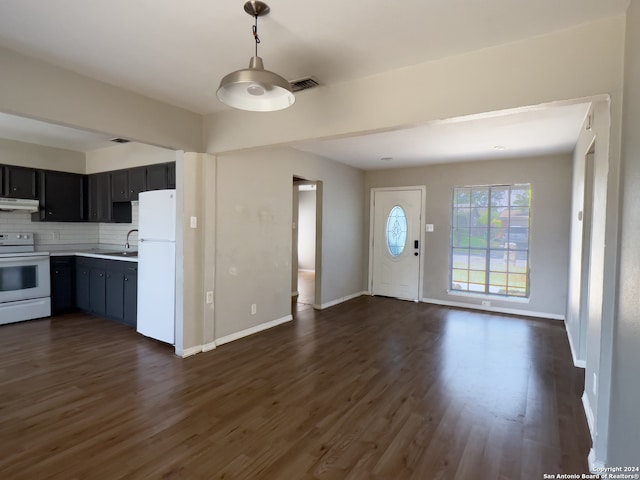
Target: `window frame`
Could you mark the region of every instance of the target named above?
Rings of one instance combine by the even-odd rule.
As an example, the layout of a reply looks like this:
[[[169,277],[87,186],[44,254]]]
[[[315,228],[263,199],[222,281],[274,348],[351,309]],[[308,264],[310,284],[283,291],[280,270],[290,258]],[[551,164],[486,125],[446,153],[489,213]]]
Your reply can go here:
[[[531,183],[515,183],[510,184],[475,185],[457,186],[452,188],[450,215],[449,266],[449,277],[448,292],[452,294],[474,296],[489,296],[512,300],[528,301],[531,293],[530,271],[531,259],[531,210],[532,190]],[[512,192],[527,189],[528,196],[526,205],[519,205]],[[513,211],[520,212],[526,209],[526,225],[519,224],[513,225],[513,219],[524,215],[514,215]],[[485,226],[479,226],[471,221],[475,211],[477,222],[482,210],[486,215]],[[486,205],[474,203],[474,195],[486,193]],[[469,199],[468,208],[458,201],[467,194]],[[455,259],[456,253],[466,249],[466,258]],[[503,247],[498,247],[495,243],[497,238],[504,238]],[[459,222],[468,213],[467,224]],[[512,241],[512,236],[518,232],[518,242]],[[500,215],[500,211],[508,211],[507,218]],[[474,261],[483,267],[475,268],[471,265]],[[525,241],[521,235],[525,228],[527,236]],[[494,227],[494,220],[500,220],[499,227]],[[505,218],[509,219],[505,227],[502,223]],[[482,235],[472,235],[473,229]],[[456,266],[456,262],[465,264]],[[501,196],[496,195],[501,190]],[[503,264],[503,269],[497,269]],[[494,210],[498,215],[494,216]]]

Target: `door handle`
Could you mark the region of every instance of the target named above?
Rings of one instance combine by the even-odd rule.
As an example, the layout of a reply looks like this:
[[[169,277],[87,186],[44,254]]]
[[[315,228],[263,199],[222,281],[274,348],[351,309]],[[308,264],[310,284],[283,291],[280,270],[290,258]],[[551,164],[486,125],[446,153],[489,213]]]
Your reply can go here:
[[[419,240],[414,240],[414,248],[417,249],[419,248]]]

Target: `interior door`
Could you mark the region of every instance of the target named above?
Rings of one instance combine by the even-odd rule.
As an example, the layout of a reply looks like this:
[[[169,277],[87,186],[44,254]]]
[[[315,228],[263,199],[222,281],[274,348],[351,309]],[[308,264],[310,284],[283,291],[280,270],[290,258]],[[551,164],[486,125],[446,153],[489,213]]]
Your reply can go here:
[[[372,252],[372,294],[418,301],[419,297],[421,254],[421,224],[423,197],[423,189],[386,190],[374,191],[373,205]]]

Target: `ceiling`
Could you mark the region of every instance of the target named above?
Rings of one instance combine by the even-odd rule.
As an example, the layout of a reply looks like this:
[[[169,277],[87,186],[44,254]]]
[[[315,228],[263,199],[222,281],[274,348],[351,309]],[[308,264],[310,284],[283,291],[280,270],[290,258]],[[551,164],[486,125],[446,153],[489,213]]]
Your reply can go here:
[[[215,96],[220,79],[229,72],[247,67],[254,48],[251,28],[254,20],[243,11],[243,0],[54,0],[1,0],[0,5],[0,45],[97,79],[203,114],[225,109]],[[272,12],[259,20],[260,50],[266,66],[291,81],[311,75],[323,85],[332,84],[550,32],[624,13],[630,0],[405,0],[398,2],[383,0],[324,0],[312,3],[298,0],[268,0]]]
[[[1,0],[0,5],[0,46],[201,114],[214,113],[227,109],[214,96],[220,80],[228,72],[247,67],[254,45],[251,30],[253,19],[243,12],[243,0],[186,0],[179,2],[164,0],[57,0],[51,3],[38,0]],[[482,0],[406,0],[398,3],[385,0],[325,0],[311,4],[297,0],[268,0],[272,12],[259,20],[260,53],[267,67],[291,81],[310,75],[322,85],[330,85],[403,67],[559,30],[624,13],[630,0]],[[392,168],[419,164],[568,152],[572,150],[588,106],[583,104],[526,109],[435,122],[406,129],[354,137],[308,141],[294,147],[311,152],[364,169]],[[0,137],[84,152],[112,144],[108,136],[1,115]]]
[[[310,152],[366,170],[383,169],[465,161],[534,156],[569,153],[573,151],[581,129],[590,108],[590,103],[573,104],[517,109],[432,122],[416,127],[349,137],[301,142],[293,147],[300,150]]]
[[[74,151],[85,152],[116,145],[111,141],[112,136],[57,125],[7,114],[0,113],[0,138]]]

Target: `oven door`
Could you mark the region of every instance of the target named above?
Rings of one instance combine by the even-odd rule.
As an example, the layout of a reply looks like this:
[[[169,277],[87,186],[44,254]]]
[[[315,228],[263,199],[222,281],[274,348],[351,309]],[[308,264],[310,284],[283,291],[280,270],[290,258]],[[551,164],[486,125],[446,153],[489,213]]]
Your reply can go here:
[[[40,255],[22,256],[4,256],[0,257],[0,304],[8,302],[41,298],[50,296],[49,256]]]

